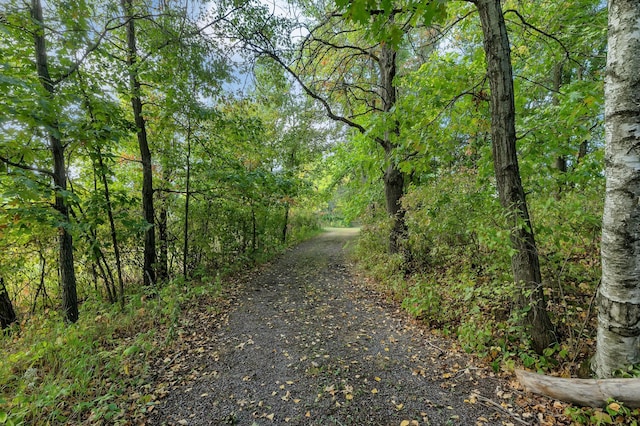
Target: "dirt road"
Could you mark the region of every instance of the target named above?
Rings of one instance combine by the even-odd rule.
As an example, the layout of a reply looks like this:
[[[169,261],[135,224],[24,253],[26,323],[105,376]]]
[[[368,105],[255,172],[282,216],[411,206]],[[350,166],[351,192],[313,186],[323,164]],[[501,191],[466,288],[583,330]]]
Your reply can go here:
[[[517,415],[490,403],[505,385],[485,368],[477,367],[448,340],[434,337],[425,327],[418,326],[394,307],[363,287],[346,260],[344,246],[355,238],[356,231],[334,229],[287,252],[247,281],[233,308],[222,324],[206,324],[191,335],[191,344],[203,348],[176,355],[170,363],[191,365],[188,377],[177,375],[163,400],[151,413],[150,424],[167,425],[399,425],[479,425],[528,424]]]

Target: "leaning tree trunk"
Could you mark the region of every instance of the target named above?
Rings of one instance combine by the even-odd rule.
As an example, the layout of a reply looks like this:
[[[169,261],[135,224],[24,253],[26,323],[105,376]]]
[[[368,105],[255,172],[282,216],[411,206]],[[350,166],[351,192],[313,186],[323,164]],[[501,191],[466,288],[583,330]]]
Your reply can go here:
[[[131,101],[137,132],[137,137],[140,151],[143,170],[142,201],[144,218],[150,226],[144,233],[144,252],[143,275],[144,285],[154,284],[156,280],[155,268],[156,264],[156,249],[155,238],[153,192],[152,161],[147,136],[145,119],[142,114],[141,87],[137,70],[137,49],[136,44],[135,21],[133,14],[133,0],[121,0],[127,22],[126,28],[127,46],[127,63],[129,67],[129,89],[131,93]]]
[[[640,94],[640,3],[636,0],[609,0],[608,52],[605,82],[605,164],[606,188],[601,246],[602,278],[599,290],[597,348],[593,363],[594,370],[597,376],[602,378],[611,377],[614,371],[627,365],[640,363],[640,204]]]
[[[62,304],[66,320],[73,323],[79,319],[73,249],[73,240],[67,226],[59,226],[59,273],[62,290]],[[53,178],[55,189],[55,200],[54,207],[61,219],[62,224],[69,224],[69,208],[63,194],[67,191],[67,171],[65,161],[65,149],[59,137],[60,133],[57,121],[53,120],[48,126],[48,137],[53,160]],[[31,5],[32,18],[38,29],[33,32],[34,37],[37,73],[41,83],[50,99],[53,99],[55,90],[49,73],[48,58],[44,33],[45,27],[43,20],[42,9],[40,0],[32,0]]]
[[[397,136],[399,131],[397,122],[391,131],[386,132],[384,138],[380,138],[379,143],[383,147],[388,164],[384,174],[384,181],[386,208],[388,214],[394,221],[389,237],[389,253],[394,254],[403,252],[406,248],[404,243],[407,231],[404,210],[401,204],[401,199],[404,194],[404,185],[405,179],[404,175],[399,169],[392,155],[396,147],[391,138],[392,134]],[[393,47],[387,44],[383,44],[379,55],[380,81],[380,94],[382,99],[384,112],[389,113],[396,104],[397,92],[393,81],[396,75],[396,60],[397,52]]]
[[[17,318],[10,298],[4,283],[4,279],[0,276],[0,328],[4,330],[17,320]]]
[[[553,327],[546,310],[546,305],[541,280],[541,276],[537,250],[519,170],[516,148],[514,93],[509,41],[500,0],[476,0],[484,36],[484,43],[491,94],[491,126],[492,146],[497,188],[501,204],[508,214],[509,221],[512,225],[511,234],[511,243],[515,253],[512,257],[512,268],[515,282],[524,286],[518,300],[521,308],[528,308],[524,323],[531,335],[534,348],[539,354],[555,340]]]

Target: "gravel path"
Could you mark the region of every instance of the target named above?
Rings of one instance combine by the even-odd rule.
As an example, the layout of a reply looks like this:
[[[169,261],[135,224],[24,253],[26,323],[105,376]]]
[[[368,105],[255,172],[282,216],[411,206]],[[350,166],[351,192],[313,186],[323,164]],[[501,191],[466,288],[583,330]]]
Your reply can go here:
[[[300,245],[248,278],[227,317],[218,317],[218,324],[208,324],[209,311],[189,313],[194,332],[184,332],[182,349],[164,360],[166,387],[160,393],[163,398],[150,414],[149,425],[270,425],[275,424],[308,425],[490,425],[527,424],[508,403],[502,391],[508,386],[485,368],[474,366],[472,359],[459,351],[453,342],[432,335],[372,292],[365,289],[351,271],[342,247],[356,235],[354,230],[333,230]]]

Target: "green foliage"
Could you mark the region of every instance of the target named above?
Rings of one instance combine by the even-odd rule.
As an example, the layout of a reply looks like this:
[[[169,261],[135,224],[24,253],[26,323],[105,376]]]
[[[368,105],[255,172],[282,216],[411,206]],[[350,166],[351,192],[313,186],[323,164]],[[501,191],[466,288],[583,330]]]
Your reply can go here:
[[[149,385],[152,371],[150,363],[160,352],[169,348],[182,323],[183,313],[193,303],[209,303],[212,309],[219,309],[229,285],[225,278],[217,274],[217,278],[201,277],[199,281],[173,280],[150,298],[144,293],[132,294],[124,311],[106,303],[92,302],[83,304],[80,322],[70,326],[63,323],[58,312],[53,310],[40,314],[33,320],[21,323],[19,334],[0,334],[0,355],[4,361],[0,367],[0,424],[94,424],[104,422],[110,424],[125,424],[146,411],[156,401],[155,389]]]
[[[633,410],[627,407],[622,403],[614,400],[608,400],[606,408],[574,407],[569,407],[565,410],[565,414],[576,424],[581,425],[600,425],[617,424],[633,426],[638,426],[638,420],[640,417],[640,409]]]
[[[477,353],[498,369],[521,365],[541,371],[555,370],[574,375],[593,348],[595,322],[590,306],[599,278],[599,239],[604,186],[602,138],[603,103],[602,84],[607,9],[596,1],[568,3],[505,4],[515,79],[519,163],[541,264],[544,292],[561,341],[539,355],[532,352],[528,332],[520,324],[525,313],[516,309],[515,298],[522,292],[512,282],[510,228],[522,225],[509,223],[497,199],[490,139],[489,91],[480,25],[470,3],[447,2],[447,14],[434,13],[434,20],[450,30],[445,34],[414,29],[407,32],[398,46],[398,99],[391,116],[400,124],[393,155],[406,177],[404,205],[410,265],[386,254],[388,220],[383,213],[379,180],[372,178],[385,164],[362,135],[351,136],[348,148],[340,146],[333,158],[341,189],[334,203],[347,218],[362,218],[364,225],[355,253],[362,268],[378,280],[378,288],[401,301],[405,310],[448,333],[455,333],[465,349]],[[400,4],[367,2],[337,4],[348,17],[375,32]],[[393,41],[392,35],[382,32],[382,38]],[[367,13],[378,7],[382,12]]]
[[[125,389],[143,385],[149,372],[144,364],[146,357],[153,353],[153,331],[144,331],[150,324],[150,318],[145,317],[144,311],[130,310],[124,314],[106,306],[96,305],[82,309],[86,320],[70,327],[63,324],[55,311],[50,311],[31,322],[22,325],[20,337],[4,336],[1,349],[3,358],[7,360],[0,371],[3,384],[0,395],[5,400],[1,407],[6,416],[5,424],[31,424],[48,423],[59,424],[88,417],[96,422],[101,420],[114,421],[122,416],[122,405],[128,396],[123,394]],[[137,330],[141,333],[132,335]]]
[[[623,369],[618,370],[614,372],[614,376],[616,377],[627,378],[636,378],[640,377],[640,364],[636,364],[634,365],[630,365]]]

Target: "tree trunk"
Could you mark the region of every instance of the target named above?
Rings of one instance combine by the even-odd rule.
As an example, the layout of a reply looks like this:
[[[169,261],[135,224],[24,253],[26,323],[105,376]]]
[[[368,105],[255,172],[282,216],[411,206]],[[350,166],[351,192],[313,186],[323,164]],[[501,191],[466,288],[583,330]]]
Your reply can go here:
[[[252,204],[251,209],[252,233],[252,256],[255,260],[255,254],[257,250],[257,224],[254,206]]]
[[[133,16],[133,0],[122,0],[122,5],[125,14],[127,39],[127,63],[129,67],[129,89],[131,93],[131,103],[137,131],[137,137],[140,151],[143,170],[142,200],[143,216],[150,226],[144,233],[144,254],[143,275],[144,285],[150,285],[155,284],[156,280],[155,268],[156,264],[155,229],[154,224],[155,218],[153,198],[153,187],[152,160],[147,137],[146,124],[142,114],[141,87],[138,77],[137,66],[138,59],[137,54],[135,26],[135,20]]]
[[[397,121],[392,130],[385,132],[384,138],[379,142],[384,149],[388,165],[383,178],[385,191],[386,211],[394,221],[389,237],[389,243],[388,250],[390,254],[402,253],[405,246],[404,241],[406,237],[407,230],[404,211],[401,204],[401,199],[404,194],[405,175],[397,167],[396,161],[393,157],[393,152],[396,147],[394,141],[390,140],[392,135],[398,136],[399,132]],[[396,104],[397,92],[393,81],[396,75],[396,62],[397,52],[390,44],[383,43],[379,57],[380,79],[380,94],[382,99],[384,112],[389,113]]]
[[[185,213],[183,235],[184,242],[183,249],[183,275],[185,279],[188,275],[188,260],[189,238],[189,218],[190,196],[191,161],[191,134],[192,130],[191,125],[191,118],[188,117],[187,133],[186,137],[187,147],[186,163],[185,206]]]
[[[69,219],[69,211],[64,195],[67,189],[67,173],[64,154],[65,149],[59,137],[60,133],[57,120],[48,123],[48,137],[53,160],[53,179],[56,193],[54,207],[60,216],[64,225],[59,227],[59,274],[62,291],[62,306],[66,320],[73,323],[79,319],[76,286],[76,279],[74,266],[73,239],[68,229]],[[49,98],[53,100],[55,90],[49,73],[46,43],[44,33],[45,29],[40,0],[31,0],[31,12],[34,23],[39,27],[33,32],[34,36],[36,63],[38,76],[42,85],[46,91]]]
[[[631,379],[627,378],[599,380],[565,378],[543,375],[516,369],[516,375],[526,391],[542,395],[559,400],[582,406],[588,406],[598,408],[606,406],[610,398],[623,403],[627,408],[640,408],[640,379]]]
[[[281,240],[282,244],[285,244],[287,240],[287,234],[289,222],[290,205],[287,201],[285,204],[285,211],[283,224],[282,231],[282,235]]]
[[[593,363],[594,372],[601,378],[611,377],[614,371],[628,365],[640,363],[640,206],[638,202],[640,198],[640,72],[640,3],[635,0],[609,0],[609,18],[607,68],[605,76],[605,163],[606,188],[601,245],[602,278],[599,290],[597,348]]]
[[[48,297],[46,290],[45,280],[46,270],[46,258],[44,255],[43,248],[40,242],[39,244],[38,253],[40,264],[40,278],[38,288],[35,295],[33,300],[33,304],[31,310],[31,314],[34,315],[37,307],[37,301],[40,294],[42,291],[43,307],[46,307],[46,301]]]
[[[491,125],[492,147],[497,188],[501,204],[507,212],[511,225],[511,243],[516,253],[512,256],[512,268],[515,282],[524,286],[517,300],[521,308],[529,308],[524,322],[532,337],[534,350],[539,353],[556,340],[553,327],[546,310],[546,304],[543,291],[537,250],[519,170],[516,148],[514,93],[509,41],[501,7],[501,0],[476,0],[484,36],[484,43],[491,93]]]
[[[100,146],[98,146],[97,150],[100,172],[105,198],[112,242],[114,250],[114,254],[119,287],[119,291],[120,295],[119,299],[121,307],[124,308],[124,283],[122,274],[122,270],[120,252],[117,238],[117,234],[111,201],[107,177]]]
[[[168,209],[166,195],[161,192],[158,218],[157,222],[158,232],[159,246],[157,268],[157,278],[160,282],[165,281],[169,278],[168,267],[169,260],[168,253],[169,244],[168,239]]]
[[[4,279],[0,276],[0,328],[4,330],[17,320],[17,318],[10,298],[4,283]]]
[[[564,155],[557,155],[555,162],[555,168],[561,173],[557,180],[557,190],[555,195],[556,201],[561,199],[563,190],[566,183],[567,161],[567,157]],[[552,102],[555,106],[559,105],[560,100],[559,97],[560,91],[562,84],[562,77],[563,63],[561,62],[555,65],[553,72],[553,88],[554,90]]]
[[[395,164],[390,163],[387,168],[384,174],[384,181],[386,205],[386,211],[394,220],[392,229],[389,238],[389,253],[394,254],[403,252],[405,246],[404,241],[407,235],[407,227],[404,219],[405,213],[401,205],[401,199],[404,194],[404,174],[399,170]]]
[[[588,142],[589,141],[585,140],[580,144],[576,159],[576,163],[578,164],[586,157],[588,150]]]

